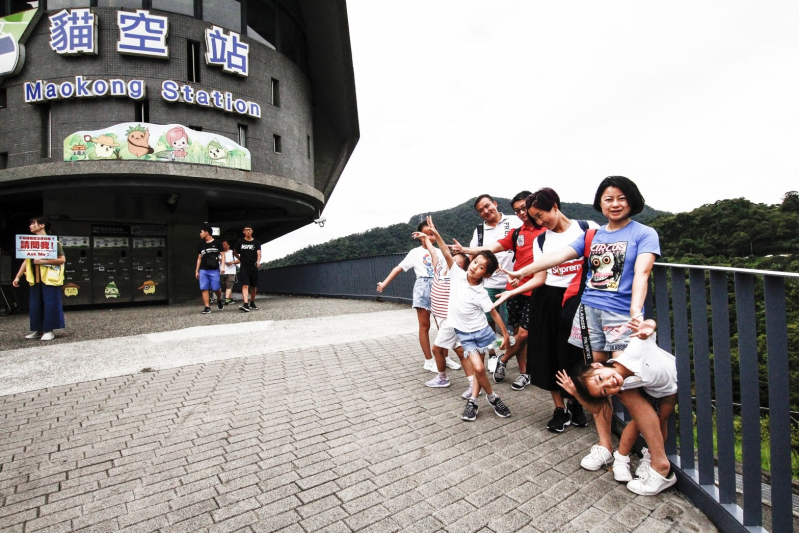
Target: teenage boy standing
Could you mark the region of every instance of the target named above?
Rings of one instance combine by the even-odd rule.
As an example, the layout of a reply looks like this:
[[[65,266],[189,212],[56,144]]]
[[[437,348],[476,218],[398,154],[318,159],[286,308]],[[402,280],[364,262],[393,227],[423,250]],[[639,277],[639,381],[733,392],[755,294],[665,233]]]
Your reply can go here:
[[[243,305],[238,308],[242,312],[247,312],[258,309],[255,300],[257,291],[258,277],[258,271],[261,261],[261,242],[253,237],[253,230],[251,226],[247,225],[243,229],[244,238],[238,240],[234,251],[234,254],[240,262],[239,278],[242,284],[242,289]]]
[[[217,300],[218,309],[223,310],[223,302],[220,281],[220,275],[224,268],[221,255],[222,246],[220,241],[214,239],[212,235],[212,228],[209,226],[203,226],[200,232],[201,243],[198,246],[198,255],[196,269],[196,277],[199,281],[204,307],[202,314],[208,314],[211,312],[209,304],[209,289],[215,292]]]

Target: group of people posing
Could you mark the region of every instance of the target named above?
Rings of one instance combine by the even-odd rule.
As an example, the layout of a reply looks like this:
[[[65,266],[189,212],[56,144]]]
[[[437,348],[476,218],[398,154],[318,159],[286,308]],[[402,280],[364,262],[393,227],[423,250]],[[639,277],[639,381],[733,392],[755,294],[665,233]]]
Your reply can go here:
[[[592,471],[611,466],[616,481],[626,482],[629,490],[642,495],[655,495],[677,482],[665,453],[666,421],[677,405],[677,374],[673,355],[647,347],[654,342],[655,321],[644,319],[643,310],[649,275],[661,248],[656,230],[630,219],[644,209],[644,199],[635,183],[621,175],[604,178],[596,192],[592,206],[608,220],[602,227],[592,221],[572,220],[562,210],[559,196],[552,188],[521,192],[513,197],[510,206],[516,216],[503,215],[491,195],[480,195],[473,204],[483,222],[476,227],[468,248],[455,240],[447,245],[429,216],[411,236],[421,242],[377,287],[379,293],[401,272],[414,268],[416,275],[412,304],[418,314],[420,344],[426,360],[423,368],[437,373],[426,385],[430,387],[450,387],[447,369],[462,368],[469,382],[462,419],[469,422],[477,419],[479,395],[484,394],[497,416],[510,417],[511,411],[492,388],[487,370],[496,384],[505,381],[507,363],[515,356],[520,373],[510,387],[517,392],[532,384],[551,393],[554,415],[547,423],[547,430],[561,434],[569,425],[587,426],[586,407],[594,418],[599,441],[581,461],[581,467]],[[612,450],[610,396],[617,396],[634,419],[623,430],[617,451]],[[640,433],[647,443],[633,477],[630,455]],[[431,314],[439,330],[431,348],[429,337]],[[454,351],[460,363],[448,357],[448,350]]]
[[[231,241],[214,239],[211,226],[201,227],[195,276],[199,283],[204,306],[202,314],[210,314],[211,292],[215,293],[218,310],[222,310],[224,306],[233,303],[231,295],[237,276],[242,285],[242,296],[243,302],[238,311],[246,313],[259,308],[255,302],[258,286],[258,270],[261,263],[261,242],[253,237],[253,228],[247,224],[242,231],[244,237],[237,240],[231,249]],[[221,292],[224,286],[225,292],[224,299]]]

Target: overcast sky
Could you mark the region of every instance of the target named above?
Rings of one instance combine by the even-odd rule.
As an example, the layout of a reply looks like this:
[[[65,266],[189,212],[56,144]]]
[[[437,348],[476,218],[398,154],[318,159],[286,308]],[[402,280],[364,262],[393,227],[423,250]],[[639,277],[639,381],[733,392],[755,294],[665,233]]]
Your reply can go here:
[[[743,197],[757,202],[778,203],[786,191],[798,189],[800,132],[800,44],[798,2],[794,0],[614,1],[579,0],[564,2],[534,0],[485,2],[460,0],[397,1],[348,0],[348,10],[361,138],[323,214],[328,219],[322,230],[313,224],[265,245],[265,260],[273,260],[308,245],[408,220],[414,214],[450,208],[482,193],[510,197],[523,189],[554,188],[564,201],[591,203],[597,185],[606,175],[624,175],[636,181],[650,207],[673,212],[686,211],[721,199]]]

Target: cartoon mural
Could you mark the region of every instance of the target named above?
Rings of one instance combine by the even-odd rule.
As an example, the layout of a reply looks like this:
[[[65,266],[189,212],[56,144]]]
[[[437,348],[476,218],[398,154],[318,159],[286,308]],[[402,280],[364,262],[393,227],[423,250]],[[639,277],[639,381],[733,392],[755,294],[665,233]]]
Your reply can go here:
[[[69,283],[64,286],[64,294],[66,297],[77,296],[79,292],[80,286],[74,283]]]
[[[145,295],[150,294],[155,294],[156,290],[155,286],[159,283],[151,280],[148,280],[143,283],[144,284],[137,289],[142,290]]]
[[[63,161],[108,160],[133,160],[161,162],[204,164],[246,170],[251,170],[251,158],[250,151],[231,140],[217,134],[198,131],[176,124],[164,125],[144,123],[121,123],[102,130],[74,132],[63,140]]]
[[[111,281],[105,288],[104,293],[106,299],[115,298],[113,299],[119,298],[120,292],[115,282]]]

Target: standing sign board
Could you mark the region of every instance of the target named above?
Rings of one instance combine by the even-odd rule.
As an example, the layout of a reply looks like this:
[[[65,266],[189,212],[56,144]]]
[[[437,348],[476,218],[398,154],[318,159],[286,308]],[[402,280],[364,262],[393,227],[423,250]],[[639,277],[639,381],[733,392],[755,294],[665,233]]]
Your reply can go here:
[[[57,259],[57,237],[45,235],[16,235],[16,259]]]

